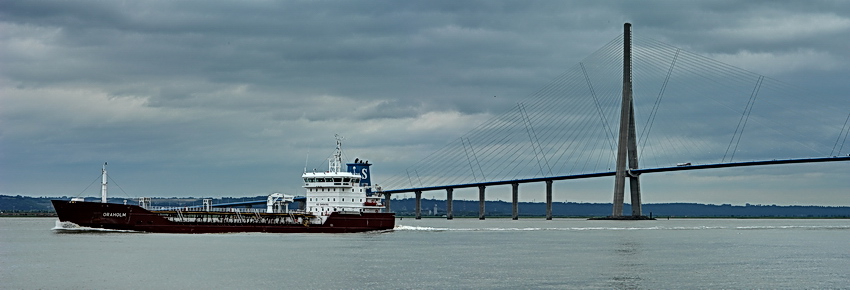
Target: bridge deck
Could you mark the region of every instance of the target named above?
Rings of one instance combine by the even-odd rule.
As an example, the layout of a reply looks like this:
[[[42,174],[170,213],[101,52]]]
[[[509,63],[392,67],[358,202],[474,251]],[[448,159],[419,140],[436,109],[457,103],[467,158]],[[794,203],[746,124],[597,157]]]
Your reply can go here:
[[[636,169],[631,171],[632,174],[657,173],[663,172],[693,170],[736,167],[772,165],[802,163],[814,163],[844,161],[850,161],[850,156],[837,156],[833,157],[806,158],[796,159],[780,159],[756,161],[721,163],[665,167]],[[450,188],[469,188],[473,187],[503,185],[518,183],[526,183],[552,181],[557,180],[580,179],[610,176],[615,176],[615,171],[604,172],[559,176],[522,179],[461,184],[424,187],[388,190],[381,191],[389,194],[422,191],[444,190]]]

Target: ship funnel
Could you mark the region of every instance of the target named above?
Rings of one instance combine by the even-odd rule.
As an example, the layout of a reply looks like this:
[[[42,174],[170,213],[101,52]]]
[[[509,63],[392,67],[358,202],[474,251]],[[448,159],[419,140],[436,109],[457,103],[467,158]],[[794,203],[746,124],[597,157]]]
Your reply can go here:
[[[360,175],[361,178],[360,183],[361,186],[367,187],[367,193],[372,194],[371,181],[371,175],[370,168],[371,164],[364,160],[358,160],[353,163],[347,163],[347,172]]]

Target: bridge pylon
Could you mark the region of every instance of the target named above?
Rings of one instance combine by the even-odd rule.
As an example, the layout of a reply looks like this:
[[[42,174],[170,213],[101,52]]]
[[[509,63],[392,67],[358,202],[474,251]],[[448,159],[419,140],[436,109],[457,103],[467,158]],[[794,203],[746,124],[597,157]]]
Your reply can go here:
[[[614,194],[612,216],[597,219],[638,220],[653,219],[642,215],[641,208],[641,196],[639,175],[631,171],[639,168],[634,113],[632,85],[631,48],[631,23],[624,23],[624,40],[623,79],[622,101],[618,142]],[[623,215],[625,183],[628,176],[630,187],[632,212],[627,217]]]

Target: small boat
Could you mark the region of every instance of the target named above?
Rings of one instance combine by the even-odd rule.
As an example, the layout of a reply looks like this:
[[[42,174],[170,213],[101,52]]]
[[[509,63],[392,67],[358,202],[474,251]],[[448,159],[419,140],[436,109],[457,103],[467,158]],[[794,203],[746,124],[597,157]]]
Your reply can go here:
[[[302,176],[305,197],[298,197],[277,193],[270,194],[266,201],[255,201],[246,203],[266,203],[266,208],[244,208],[245,203],[213,204],[211,199],[205,199],[202,206],[172,207],[153,207],[150,198],[140,198],[138,205],[107,203],[107,172],[105,163],[102,170],[101,202],[86,202],[81,197],[68,200],[51,200],[61,223],[97,229],[167,233],[215,233],[238,232],[295,233],[340,233],[391,230],[395,224],[395,214],[384,212],[383,196],[378,187],[372,187],[369,161],[356,160],[346,164],[346,170],[342,170],[341,139],[338,135],[336,152],[330,160],[328,170],[321,172],[304,172]],[[302,200],[303,208],[289,210],[289,204]]]

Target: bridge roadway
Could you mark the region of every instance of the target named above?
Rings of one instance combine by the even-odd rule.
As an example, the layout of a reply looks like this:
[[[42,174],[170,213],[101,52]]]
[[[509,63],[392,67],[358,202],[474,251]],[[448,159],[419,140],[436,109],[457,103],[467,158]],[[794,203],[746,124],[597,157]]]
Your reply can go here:
[[[424,191],[447,190],[447,219],[453,219],[452,206],[453,192],[454,188],[466,188],[479,187],[479,219],[484,219],[485,187],[512,184],[512,200],[513,206],[512,219],[518,219],[518,184],[523,183],[546,182],[546,220],[552,220],[552,182],[558,180],[580,179],[610,176],[615,176],[615,171],[604,172],[559,176],[509,180],[462,184],[387,190],[381,191],[385,196],[385,207],[390,210],[390,200],[391,194],[411,192],[415,193],[415,219],[421,219],[421,193]],[[630,170],[629,174],[637,174],[706,169],[736,167],[806,163],[834,162],[839,161],[850,161],[850,156],[836,156],[830,157],[790,159],[780,159],[756,161],[720,163],[637,169]]]

